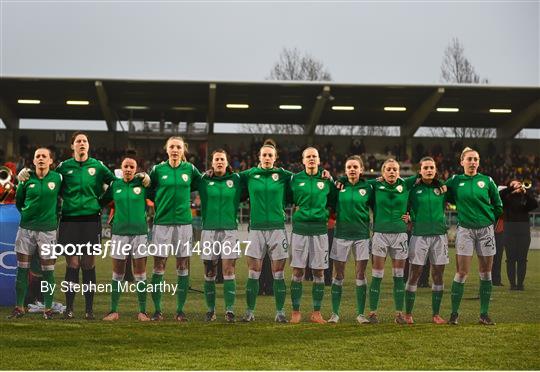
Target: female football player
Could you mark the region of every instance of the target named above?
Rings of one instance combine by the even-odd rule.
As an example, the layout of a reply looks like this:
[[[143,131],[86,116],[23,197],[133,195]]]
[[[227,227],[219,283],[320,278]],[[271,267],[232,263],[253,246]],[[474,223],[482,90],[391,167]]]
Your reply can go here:
[[[167,141],[165,147],[169,159],[153,167],[150,176],[151,181],[150,192],[155,204],[155,214],[152,232],[152,240],[157,248],[154,256],[153,275],[151,281],[153,288],[160,289],[159,283],[163,283],[167,257],[172,253],[176,258],[177,280],[178,290],[176,294],[177,306],[175,319],[181,322],[188,321],[183,309],[185,304],[189,287],[189,258],[191,254],[192,234],[192,219],[190,197],[193,182],[197,182],[201,178],[201,174],[194,165],[186,161],[187,146],[182,137],[170,137]],[[152,320],[163,320],[161,303],[162,292],[158,290],[152,292],[152,298],[155,308]]]
[[[124,278],[126,266],[126,258],[132,254],[134,278],[137,290],[138,306],[138,321],[150,321],[146,311],[146,258],[148,254],[147,239],[148,230],[146,218],[146,189],[142,184],[141,178],[134,178],[137,171],[137,161],[130,157],[125,157],[121,163],[122,179],[115,179],[100,200],[100,203],[104,206],[113,201],[114,205],[114,216],[112,222],[112,235],[110,245],[113,269],[112,278],[111,308],[109,313],[102,319],[108,321],[119,320],[118,306],[121,292],[120,286]]]
[[[249,272],[246,287],[246,293],[247,309],[242,321],[249,322],[255,320],[254,313],[257,296],[259,292],[259,278],[261,274],[263,259],[268,251],[271,262],[273,281],[273,290],[275,299],[276,311],[275,321],[281,323],[287,322],[284,310],[284,306],[286,295],[286,287],[284,277],[284,269],[286,260],[288,256],[288,241],[286,235],[284,222],[286,217],[284,211],[286,200],[286,194],[292,173],[281,168],[274,167],[277,157],[276,144],[271,140],[267,140],[259,150],[259,166],[240,173],[242,180],[247,186],[250,203],[250,214],[249,235],[248,239],[251,243],[246,253]]]
[[[365,179],[361,178],[364,170],[362,159],[355,154],[346,160],[345,169],[347,179],[343,180],[342,187],[339,193],[335,194],[333,203],[336,211],[336,220],[335,233],[330,256],[333,260],[334,266],[334,275],[331,292],[333,312],[328,322],[336,324],[339,320],[339,313],[346,262],[352,249],[356,264],[356,286],[357,308],[357,321],[361,324],[370,322],[364,315],[367,284],[365,276],[365,271],[369,258],[369,243],[370,207],[373,201],[373,188]]]
[[[479,323],[486,325],[496,324],[490,318],[488,313],[492,287],[491,269],[494,255],[496,251],[494,236],[494,223],[502,213],[502,203],[496,186],[492,178],[477,172],[480,164],[479,152],[467,147],[461,152],[461,164],[465,174],[455,175],[446,183],[449,201],[456,203],[458,223],[456,234],[456,249],[457,269],[452,285],[451,294],[452,310],[448,324],[456,325],[458,321],[458,312],[464,289],[464,284],[469,273],[472,260],[473,252],[476,251],[479,263],[480,287],[480,314]]]
[[[399,324],[407,324],[402,312],[404,301],[404,269],[405,261],[408,256],[408,247],[407,224],[409,218],[407,211],[409,190],[415,182],[416,176],[409,177],[405,180],[400,177],[400,165],[395,159],[390,158],[383,163],[381,171],[383,179],[370,180],[374,191],[374,233],[372,237],[372,280],[369,291],[370,309],[368,320],[373,324],[378,323],[377,311],[379,300],[381,282],[384,274],[384,266],[387,254],[392,258],[393,286],[393,294],[396,312],[395,322]]]
[[[303,152],[302,157],[305,170],[292,176],[290,183],[293,203],[296,207],[293,217],[293,230],[291,242],[292,252],[291,266],[293,270],[291,286],[291,295],[293,310],[290,323],[299,323],[301,319],[300,306],[302,294],[302,282],[304,275],[304,270],[308,264],[313,273],[313,285],[312,289],[313,311],[310,318],[311,322],[322,324],[326,322],[321,315],[320,310],[324,294],[324,270],[328,268],[328,245],[327,226],[329,214],[327,207],[328,202],[335,190],[332,179],[323,179],[322,174],[322,169],[319,168],[320,160],[318,150],[312,147],[308,147]]]
[[[235,264],[241,254],[241,250],[237,228],[238,224],[237,215],[242,189],[240,177],[237,173],[233,173],[228,161],[226,151],[220,148],[212,153],[212,176],[205,174],[196,186],[199,192],[201,203],[202,231],[200,245],[192,250],[201,254],[205,269],[205,281],[204,290],[208,311],[205,318],[206,322],[216,320],[215,310],[216,290],[215,285],[218,261],[221,256],[223,275],[223,292],[225,304],[225,320],[230,323],[235,322],[234,306],[236,295]]]
[[[443,324],[447,322],[440,315],[440,308],[443,292],[443,277],[445,265],[449,263],[448,252],[447,227],[445,213],[446,194],[440,189],[442,185],[437,176],[437,169],[434,159],[430,157],[425,157],[420,160],[419,178],[411,190],[409,196],[409,207],[411,219],[413,224],[412,235],[409,244],[409,275],[405,290],[405,304],[406,310],[405,319],[409,325],[414,323],[412,315],[418,282],[424,266],[428,257],[430,262],[433,282],[432,289],[432,321],[436,324]]]

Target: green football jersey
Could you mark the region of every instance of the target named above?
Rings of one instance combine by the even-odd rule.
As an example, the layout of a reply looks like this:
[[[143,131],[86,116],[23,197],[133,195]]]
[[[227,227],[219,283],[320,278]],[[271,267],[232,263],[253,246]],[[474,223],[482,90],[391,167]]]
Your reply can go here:
[[[491,177],[478,173],[474,176],[468,176],[464,174],[456,175],[452,176],[446,183],[448,190],[448,201],[456,204],[457,210],[458,225],[463,227],[476,229],[488,226],[494,224],[496,220],[502,213],[502,202],[497,187]]]
[[[40,179],[35,172],[31,172],[28,180],[18,184],[16,192],[16,206],[21,214],[20,227],[25,229],[37,231],[52,231],[57,229],[58,223],[58,198],[62,185],[62,177],[59,173],[50,170],[45,177]]]
[[[286,218],[285,209],[287,196],[287,192],[292,173],[281,168],[264,169],[260,167],[254,167],[239,173],[242,181],[247,187],[250,204],[250,224],[249,226],[251,230],[266,230],[285,229],[284,223]]]
[[[126,182],[122,179],[117,179],[112,182],[110,186],[100,199],[100,201],[103,206],[107,204],[111,201],[114,201],[114,214],[112,222],[112,233],[116,235],[146,235],[148,232],[146,217],[146,194],[147,190],[142,185],[142,180],[139,178],[134,178],[131,182]]]
[[[56,170],[63,178],[61,194],[62,200],[62,216],[82,216],[95,215],[100,213],[101,209],[99,202],[99,198],[103,193],[103,188],[104,184],[109,184],[116,178],[113,174],[102,162],[90,157],[86,161],[82,162],[76,161],[73,157],[60,163]]]
[[[201,174],[195,166],[188,162],[181,162],[178,166],[173,168],[167,160],[153,167],[150,173],[151,183],[149,193],[155,204],[155,211],[154,224],[159,225],[183,225],[192,223],[191,204],[190,199],[192,188],[192,183],[197,182],[201,178]]]
[[[205,174],[197,184],[201,200],[202,230],[236,230],[238,225],[238,219],[237,217],[239,204],[242,191],[242,186],[239,174],[235,173],[227,173],[226,175],[209,177]]]
[[[374,224],[373,231],[383,233],[400,233],[407,232],[407,224],[402,220],[402,216],[406,214],[408,209],[408,202],[409,192],[416,180],[416,175],[406,179],[398,178],[394,184],[390,184],[385,181],[378,181],[374,179],[368,181],[372,185],[374,192]]]
[[[322,169],[316,175],[308,175],[305,170],[295,174],[291,178],[290,185],[293,202],[297,208],[292,217],[293,225],[293,233],[301,235],[321,235],[327,233],[327,225],[329,216],[328,205],[331,201],[335,192],[335,187],[331,179],[322,179]]]
[[[336,211],[335,237],[342,239],[352,240],[369,239],[370,235],[369,231],[370,219],[370,208],[373,202],[373,187],[364,179],[360,179],[357,183],[353,185],[347,179],[343,179],[343,188],[338,192],[334,192],[334,198],[332,205]]]
[[[442,235],[447,233],[447,226],[445,213],[446,193],[442,193],[439,187],[432,184],[428,184],[421,182],[411,189],[409,196],[409,207],[411,219],[413,223],[413,227],[412,234],[421,236],[430,235]]]

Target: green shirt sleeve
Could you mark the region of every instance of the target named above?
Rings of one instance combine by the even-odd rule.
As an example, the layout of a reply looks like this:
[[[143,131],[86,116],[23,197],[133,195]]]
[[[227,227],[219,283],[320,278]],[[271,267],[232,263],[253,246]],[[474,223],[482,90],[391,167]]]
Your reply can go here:
[[[113,186],[114,182],[112,182],[107,189],[101,196],[99,200],[100,205],[102,208],[109,204],[113,199],[113,194],[112,189],[113,191]]]
[[[417,175],[413,175],[413,176],[408,177],[404,179],[406,187],[410,190],[414,185],[418,177]]]
[[[115,176],[107,166],[101,162],[100,163],[103,169],[104,175],[103,179],[105,183],[110,185],[112,181],[113,181],[117,178]]]
[[[199,187],[202,176],[201,172],[192,164],[193,172],[192,174],[191,191],[197,191]]]
[[[26,194],[26,182],[22,182],[17,185],[16,194],[16,208],[20,211],[21,211],[24,205],[25,198]]]
[[[489,188],[488,190],[491,202],[493,207],[493,212],[496,220],[503,212],[503,207],[501,198],[496,185],[492,178],[490,176]]]

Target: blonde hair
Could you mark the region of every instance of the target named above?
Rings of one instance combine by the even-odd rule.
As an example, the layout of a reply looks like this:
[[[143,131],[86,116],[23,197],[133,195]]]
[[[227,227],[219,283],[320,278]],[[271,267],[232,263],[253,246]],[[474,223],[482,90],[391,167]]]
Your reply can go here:
[[[310,146],[310,147],[305,148],[302,153],[302,158],[303,160],[306,151],[312,149],[317,151],[317,154],[319,154],[318,149],[317,149],[314,147]]]
[[[184,141],[183,137],[179,136],[172,136],[168,138],[164,147],[165,150],[167,150],[167,148],[169,141],[174,140],[178,140],[182,142],[184,146],[183,147],[183,152],[181,155],[181,159],[182,161],[186,161],[186,154],[188,151],[188,144]]]
[[[475,150],[469,147],[465,147],[461,153],[460,160],[463,160],[466,153],[469,152],[475,152],[479,155],[478,151]]]
[[[384,172],[385,168],[388,163],[393,163],[391,162],[398,164],[398,166],[400,166],[399,162],[393,158],[387,158],[383,163],[381,167],[381,172]]]

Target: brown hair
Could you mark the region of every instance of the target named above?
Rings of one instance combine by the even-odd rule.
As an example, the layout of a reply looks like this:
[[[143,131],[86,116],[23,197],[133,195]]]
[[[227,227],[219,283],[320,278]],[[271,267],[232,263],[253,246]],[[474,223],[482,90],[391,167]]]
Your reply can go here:
[[[47,147],[43,146],[42,146],[35,148],[34,155],[37,150],[44,149],[48,151],[49,153],[50,158],[54,161],[54,155],[51,149]]]
[[[266,139],[263,144],[259,150],[259,157],[262,149],[262,148],[267,147],[273,149],[275,153],[276,158],[276,160],[278,156],[277,151],[277,147],[276,142],[272,139]]]
[[[233,171],[232,166],[231,166],[228,153],[222,148],[218,148],[211,153],[211,160],[213,160],[213,156],[217,153],[224,153],[227,161],[226,173],[232,173]]]
[[[347,158],[345,163],[349,161],[350,160],[358,161],[362,169],[364,169],[364,165],[362,159],[359,155],[352,155]]]
[[[387,159],[383,162],[383,163],[381,167],[381,172],[384,172],[384,170],[387,164],[393,162],[397,163],[399,167],[399,165],[400,165],[398,161],[393,158],[389,158]]]
[[[174,140],[178,140],[182,142],[184,146],[184,150],[182,154],[181,155],[181,159],[182,161],[186,161],[186,154],[188,151],[188,144],[184,141],[183,137],[179,136],[172,136],[168,138],[164,147],[165,150],[167,150],[167,146],[169,141]]]
[[[73,145],[75,140],[77,136],[82,135],[84,135],[89,143],[90,141],[90,139],[87,133],[82,131],[77,131],[73,133],[71,137],[71,144]]]

